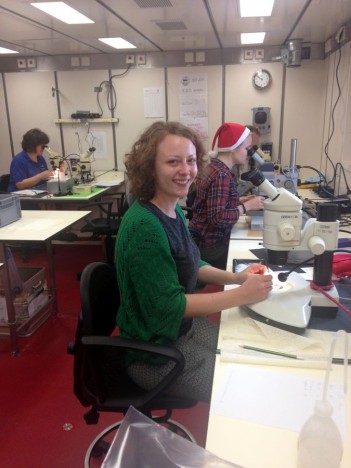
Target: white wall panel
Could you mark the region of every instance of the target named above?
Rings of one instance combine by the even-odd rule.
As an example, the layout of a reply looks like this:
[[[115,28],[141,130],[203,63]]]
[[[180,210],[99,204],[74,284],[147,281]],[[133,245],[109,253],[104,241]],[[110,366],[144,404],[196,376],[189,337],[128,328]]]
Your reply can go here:
[[[225,120],[229,122],[235,122],[243,124],[252,124],[252,108],[257,107],[270,107],[271,125],[271,132],[261,137],[262,142],[273,142],[273,159],[278,160],[280,155],[278,153],[280,125],[282,78],[282,65],[279,63],[271,63],[269,64],[258,64],[232,65],[226,67],[225,112]],[[262,68],[266,68],[271,74],[272,78],[272,83],[267,89],[261,90],[257,90],[252,83],[252,77],[255,71]]]
[[[168,86],[169,120],[180,121],[179,85],[181,77],[185,75],[194,75],[199,74],[206,75],[207,79],[208,93],[208,130],[209,138],[203,142],[209,151],[213,137],[218,127],[221,123],[222,115],[222,66],[199,66],[197,67],[186,67],[172,68],[168,69]]]
[[[297,68],[287,68],[285,95],[285,105],[282,150],[283,157],[282,159],[285,164],[289,164],[290,159],[291,139],[296,138],[297,140],[296,162],[300,165],[308,165],[320,170],[321,155],[323,148],[323,131],[325,108],[325,93],[327,77],[326,61],[314,61]],[[301,174],[303,178],[307,175],[318,176],[316,172],[312,173],[304,170]]]
[[[9,73],[5,75],[6,88],[8,97],[10,121],[15,154],[22,150],[21,145],[23,134],[28,130],[36,127],[47,133],[50,139],[50,145],[60,148],[59,129],[54,125],[54,120],[57,116],[57,111],[56,100],[52,95],[52,87],[55,85],[53,72],[36,72],[32,73]],[[10,165],[12,155],[8,154],[8,165]]]
[[[101,110],[98,104],[97,99],[98,93],[93,90],[101,85],[102,91],[99,95],[99,99],[102,108],[103,118],[111,118],[111,112],[108,107],[106,97],[109,89],[108,82],[109,76],[107,70],[102,71],[91,70],[87,71],[64,71],[58,72],[58,84],[61,112],[62,119],[70,119],[71,115],[79,111],[88,111],[91,113],[101,114]],[[83,123],[61,124],[63,133],[65,155],[84,153],[91,145],[91,141],[88,137],[94,138],[94,134],[98,131],[97,135],[102,132],[105,143],[106,150],[100,159],[94,162],[92,166],[92,170],[106,170],[114,168],[113,135],[114,130],[111,123]]]
[[[113,83],[117,94],[117,107],[115,113],[116,117],[119,118],[119,123],[116,128],[118,166],[119,170],[124,170],[124,155],[130,150],[132,145],[142,131],[155,121],[162,120],[166,118],[149,118],[144,116],[144,88],[159,87],[164,91],[164,69],[135,68],[131,70],[128,74],[122,77],[113,79]],[[111,74],[120,74],[122,70],[113,70]]]
[[[321,164],[322,172],[326,172],[328,181],[332,180],[334,173],[334,167],[340,162],[344,166],[345,172],[349,187],[351,186],[351,156],[350,152],[351,142],[351,55],[350,42],[341,48],[341,56],[338,50],[327,59],[326,64],[328,68],[328,81],[326,87],[326,101],[325,128],[323,137],[323,151],[321,155]],[[337,167],[335,182],[329,185],[335,186],[336,194],[345,194],[347,189],[344,176],[340,170],[340,167]],[[327,145],[327,151],[324,150]]]

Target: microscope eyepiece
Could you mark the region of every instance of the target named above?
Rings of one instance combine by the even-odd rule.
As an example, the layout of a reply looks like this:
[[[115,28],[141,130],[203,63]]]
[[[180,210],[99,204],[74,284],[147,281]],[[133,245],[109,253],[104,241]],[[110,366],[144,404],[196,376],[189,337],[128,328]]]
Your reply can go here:
[[[254,170],[246,172],[241,175],[242,180],[251,182],[254,186],[258,187],[259,186],[265,181],[265,177],[261,171],[257,169],[254,169]]]

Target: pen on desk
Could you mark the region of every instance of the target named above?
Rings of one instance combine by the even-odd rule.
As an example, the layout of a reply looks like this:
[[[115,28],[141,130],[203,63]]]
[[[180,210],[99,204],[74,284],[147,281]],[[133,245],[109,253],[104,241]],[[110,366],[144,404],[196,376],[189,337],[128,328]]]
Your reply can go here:
[[[304,359],[296,355],[270,350],[259,348],[254,347],[246,345],[240,345],[239,347],[243,348],[244,349],[255,351],[263,353],[275,355],[288,358],[295,359]]]
[[[278,352],[276,351],[259,348],[254,347],[246,345],[240,345],[238,346],[244,349],[256,351],[264,353],[269,354],[285,357],[300,360],[316,360],[314,359],[320,360],[324,358],[317,358],[313,356],[310,357],[306,356],[304,357],[291,354],[287,353]],[[333,358],[332,361],[333,364],[344,364],[344,359],[342,358]],[[216,354],[220,355],[221,353],[221,349],[216,349]],[[351,365],[351,359],[347,360],[348,365]],[[327,357],[326,356],[325,361],[327,361]]]

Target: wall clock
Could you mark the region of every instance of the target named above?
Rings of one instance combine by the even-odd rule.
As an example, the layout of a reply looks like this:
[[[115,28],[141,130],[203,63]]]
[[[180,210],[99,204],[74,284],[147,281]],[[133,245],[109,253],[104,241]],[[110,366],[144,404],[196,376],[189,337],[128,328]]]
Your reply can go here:
[[[253,74],[252,81],[255,88],[261,90],[265,89],[270,86],[270,85],[272,81],[272,77],[269,71],[264,69],[259,69],[261,70],[258,70]]]

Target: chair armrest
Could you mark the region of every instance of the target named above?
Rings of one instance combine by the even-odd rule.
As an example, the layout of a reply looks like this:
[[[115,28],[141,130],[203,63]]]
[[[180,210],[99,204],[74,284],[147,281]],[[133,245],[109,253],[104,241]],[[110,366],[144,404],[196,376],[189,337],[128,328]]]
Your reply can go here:
[[[83,345],[89,348],[109,348],[113,347],[125,350],[138,351],[142,351],[150,353],[157,356],[164,357],[176,363],[169,373],[165,376],[161,382],[148,392],[147,403],[155,397],[166,390],[169,386],[181,373],[185,365],[185,359],[182,353],[177,348],[139,340],[129,339],[113,336],[83,336],[82,341]]]

